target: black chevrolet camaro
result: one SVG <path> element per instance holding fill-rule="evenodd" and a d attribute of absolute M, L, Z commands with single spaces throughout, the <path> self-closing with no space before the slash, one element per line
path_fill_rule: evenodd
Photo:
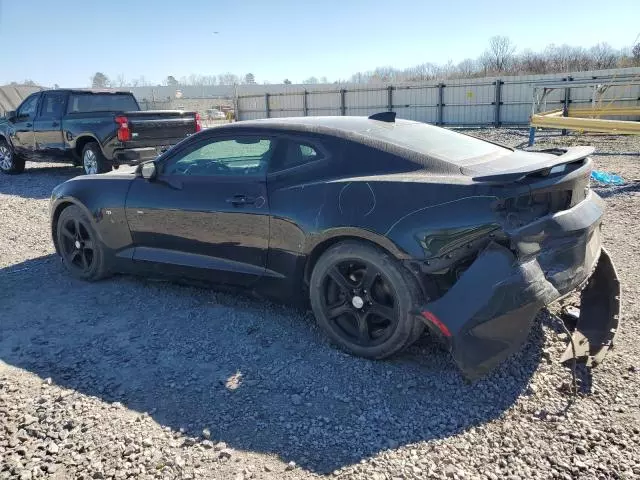
<path fill-rule="evenodd" d="M 117 170 L 107 174 L 76 177 L 54 188 L 51 200 L 51 225 L 54 244 L 69 272 L 80 279 L 97 280 L 114 273 L 138 273 L 245 287 L 272 297 L 309 300 L 318 323 L 335 343 L 351 353 L 370 358 L 384 358 L 408 347 L 426 328 L 447 346 L 464 374 L 471 379 L 486 373 L 523 344 L 539 309 L 581 288 L 581 314 L 573 336 L 573 350 L 564 356 L 597 364 L 611 347 L 618 323 L 620 289 L 614 266 L 601 244 L 600 229 L 604 203 L 589 187 L 592 148 L 580 147 L 533 153 L 516 150 L 427 124 L 396 119 L 392 112 L 367 117 L 303 117 L 238 122 L 210 129 L 189 137 L 156 159 L 128 172 Z"/>

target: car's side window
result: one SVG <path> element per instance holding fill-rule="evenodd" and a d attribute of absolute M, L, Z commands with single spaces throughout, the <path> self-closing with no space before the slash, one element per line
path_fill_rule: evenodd
<path fill-rule="evenodd" d="M 265 172 L 271 155 L 273 143 L 271 139 L 254 136 L 245 136 L 231 139 L 212 140 L 207 143 L 198 145 L 181 153 L 167 161 L 162 170 L 164 175 L 197 176 L 240 175 L 250 175 Z"/>
<path fill-rule="evenodd" d="M 302 141 L 287 139 L 289 140 L 283 140 L 284 144 L 280 151 L 278 158 L 274 159 L 273 164 L 270 169 L 272 172 L 284 170 L 302 165 L 324 158 L 324 156 L 318 147 Z"/>
<path fill-rule="evenodd" d="M 62 117 L 64 110 L 66 98 L 66 94 L 59 92 L 47 92 L 44 96 L 41 109 L 40 110 L 40 118 L 47 119 L 59 119 Z"/>
<path fill-rule="evenodd" d="M 34 95 L 30 97 L 22 104 L 17 113 L 17 117 L 22 120 L 33 119 L 36 111 L 39 95 Z"/>

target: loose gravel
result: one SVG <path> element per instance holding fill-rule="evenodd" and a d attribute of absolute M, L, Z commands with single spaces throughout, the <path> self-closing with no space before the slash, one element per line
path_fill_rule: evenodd
<path fill-rule="evenodd" d="M 603 364 L 591 372 L 579 368 L 580 392 L 575 398 L 569 393 L 570 371 L 557 362 L 568 341 L 551 313 L 541 313 L 525 347 L 489 376 L 471 385 L 463 380 L 446 352 L 425 339 L 391 360 L 375 362 L 347 356 L 330 345 L 306 312 L 235 294 L 121 276 L 93 284 L 73 280 L 63 270 L 50 242 L 47 199 L 53 186 L 79 173 L 78 169 L 47 164 L 28 164 L 25 175 L 0 177 L 0 478 L 105 478 L 301 479 L 328 475 L 337 478 L 386 480 L 433 478 L 472 479 L 533 478 L 595 479 L 640 477 L 640 348 L 638 264 L 640 260 L 640 187 L 640 138 L 604 136 L 562 137 L 542 133 L 534 149 L 563 145 L 594 144 L 600 153 L 594 157 L 598 168 L 618 173 L 631 182 L 622 187 L 599 188 L 608 205 L 603 238 L 616 263 L 622 280 L 624 316 L 614 349 Z M 488 130 L 471 132 L 513 146 L 526 142 L 526 130 Z"/>

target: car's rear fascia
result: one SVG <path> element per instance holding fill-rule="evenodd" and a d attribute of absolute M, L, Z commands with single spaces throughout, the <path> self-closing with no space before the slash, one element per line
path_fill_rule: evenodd
<path fill-rule="evenodd" d="M 589 189 L 587 184 L 586 192 L 579 202 L 566 209 L 554 212 L 522 225 L 503 226 L 501 234 L 488 241 L 470 265 L 441 297 L 418 308 L 415 314 L 447 342 L 455 361 L 467 378 L 474 379 L 487 373 L 501 363 L 507 356 L 521 348 L 527 338 L 534 319 L 541 308 L 582 287 L 582 311 L 574 337 L 579 343 L 575 356 L 591 365 L 598 364 L 611 346 L 618 325 L 620 312 L 620 289 L 615 268 L 608 254 L 602 247 L 600 233 L 604 202 L 597 194 Z M 564 184 L 582 186 L 578 179 L 589 173 L 591 168 L 589 159 L 582 167 L 556 181 L 541 179 L 542 191 Z M 563 360 L 574 357 L 565 353 Z"/>

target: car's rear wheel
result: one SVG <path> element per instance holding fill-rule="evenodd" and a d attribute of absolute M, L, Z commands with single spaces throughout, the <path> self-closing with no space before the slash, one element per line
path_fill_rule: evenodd
<path fill-rule="evenodd" d="M 78 206 L 73 205 L 64 209 L 59 217 L 56 231 L 58 250 L 62 258 L 65 268 L 76 278 L 87 280 L 98 280 L 108 275 L 104 260 L 104 248 L 87 216 Z"/>
<path fill-rule="evenodd" d="M 414 281 L 399 262 L 388 254 L 370 245 L 354 241 L 348 241 L 337 244 L 329 249 L 319 258 L 312 271 L 310 283 L 310 301 L 318 323 L 334 342 L 347 351 L 359 356 L 378 359 L 390 356 L 413 343 L 421 334 L 425 326 L 410 312 L 420 299 L 420 293 Z"/>
<path fill-rule="evenodd" d="M 18 174 L 23 172 L 25 168 L 25 159 L 15 154 L 15 153 L 5 139 L 0 139 L 0 169 L 3 173 L 12 174 Z"/>
<path fill-rule="evenodd" d="M 89 142 L 84 148 L 82 154 L 82 164 L 85 174 L 93 174 L 104 173 L 111 170 L 111 165 L 104 156 L 98 144 L 94 142 Z"/>

